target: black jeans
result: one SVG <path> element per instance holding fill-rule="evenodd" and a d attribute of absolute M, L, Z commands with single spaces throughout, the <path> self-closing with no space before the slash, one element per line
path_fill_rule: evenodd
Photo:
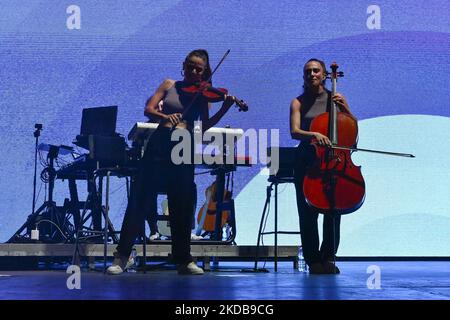
<path fill-rule="evenodd" d="M 307 264 L 319 263 L 326 260 L 333 260 L 339 246 L 340 234 L 340 223 L 341 218 L 338 214 L 334 218 L 329 214 L 325 214 L 323 222 L 323 240 L 319 251 L 318 217 L 319 213 L 309 207 L 305 199 L 303 192 L 303 181 L 308 166 L 312 164 L 315 156 L 313 147 L 305 143 L 299 146 L 297 150 L 295 171 L 294 171 L 297 203 L 300 225 L 301 238 L 304 258 Z"/>
<path fill-rule="evenodd" d="M 135 190 L 131 194 L 123 222 L 120 240 L 117 250 L 121 256 L 129 256 L 136 237 L 143 232 L 145 217 L 154 209 L 155 201 L 154 197 L 161 189 L 165 189 L 167 193 L 172 241 L 172 254 L 174 263 L 183 264 L 191 262 L 190 247 L 191 230 L 195 199 L 194 188 L 194 163 L 175 165 L 171 160 L 172 147 L 179 142 L 171 142 L 171 132 L 169 128 L 160 127 L 152 134 L 143 158 L 140 162 L 138 173 L 135 178 Z"/>

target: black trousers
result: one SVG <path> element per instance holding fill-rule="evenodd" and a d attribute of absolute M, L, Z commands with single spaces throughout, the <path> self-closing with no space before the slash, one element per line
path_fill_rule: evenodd
<path fill-rule="evenodd" d="M 154 234 L 158 232 L 159 232 L 157 223 L 158 219 L 157 199 L 158 194 L 152 194 L 148 196 L 153 196 L 153 200 L 151 202 L 151 207 L 147 213 L 146 219 L 150 230 L 150 234 Z"/>
<path fill-rule="evenodd" d="M 172 241 L 172 250 L 173 262 L 179 264 L 189 263 L 193 260 L 190 251 L 190 241 L 195 199 L 194 188 L 194 163 L 175 165 L 171 160 L 171 153 L 173 146 L 179 142 L 171 142 L 171 132 L 169 128 L 160 127 L 152 134 L 143 158 L 140 162 L 138 173 L 135 178 L 135 189 L 131 194 L 123 222 L 120 240 L 117 250 L 121 256 L 129 256 L 137 236 L 143 233 L 145 217 L 154 209 L 155 201 L 155 196 L 161 189 L 165 189 L 167 193 Z"/>
<path fill-rule="evenodd" d="M 309 265 L 327 260 L 333 260 L 339 246 L 340 234 L 340 224 L 341 216 L 336 214 L 334 218 L 329 214 L 325 214 L 323 222 L 323 238 L 319 250 L 319 243 L 318 220 L 319 213 L 309 207 L 305 199 L 303 191 L 303 181 L 308 166 L 312 164 L 315 156 L 313 147 L 308 144 L 300 144 L 297 150 L 295 170 L 294 170 L 297 205 L 299 217 L 302 246 L 305 262 Z"/>

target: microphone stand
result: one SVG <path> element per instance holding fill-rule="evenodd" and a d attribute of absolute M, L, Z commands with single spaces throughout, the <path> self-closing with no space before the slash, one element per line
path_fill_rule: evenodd
<path fill-rule="evenodd" d="M 37 169 L 37 162 L 38 146 L 38 142 L 40 134 L 40 132 L 42 129 L 42 124 L 35 123 L 35 128 L 34 134 L 35 140 L 35 151 L 34 166 L 34 170 L 33 187 L 32 214 L 35 214 L 36 194 L 36 189 Z"/>

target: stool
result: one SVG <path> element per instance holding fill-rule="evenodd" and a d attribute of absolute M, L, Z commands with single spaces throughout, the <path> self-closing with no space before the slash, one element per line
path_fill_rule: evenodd
<path fill-rule="evenodd" d="M 270 234 L 274 234 L 274 269 L 277 273 L 278 253 L 278 234 L 300 234 L 300 231 L 282 231 L 278 230 L 278 185 L 284 183 L 294 183 L 294 177 L 279 177 L 275 175 L 269 177 L 268 181 L 270 184 L 266 190 L 266 199 L 263 211 L 261 218 L 257 242 L 255 261 L 254 270 L 257 270 L 257 266 L 259 254 L 259 248 L 260 244 L 261 236 Z M 273 188 L 275 188 L 275 204 L 274 227 L 274 231 L 264 232 L 262 230 L 264 222 L 266 215 L 269 210 L 270 206 L 270 201 Z"/>

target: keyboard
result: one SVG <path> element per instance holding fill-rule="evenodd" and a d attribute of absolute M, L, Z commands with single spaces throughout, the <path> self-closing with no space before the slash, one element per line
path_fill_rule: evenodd
<path fill-rule="evenodd" d="M 141 122 L 137 122 L 130 131 L 128 135 L 128 140 L 133 141 L 145 140 L 156 130 L 159 124 L 157 123 Z M 214 127 L 207 130 L 206 133 L 219 134 L 224 134 L 228 136 L 236 137 L 238 139 L 243 136 L 244 132 L 243 129 L 237 128 L 226 128 Z"/>

